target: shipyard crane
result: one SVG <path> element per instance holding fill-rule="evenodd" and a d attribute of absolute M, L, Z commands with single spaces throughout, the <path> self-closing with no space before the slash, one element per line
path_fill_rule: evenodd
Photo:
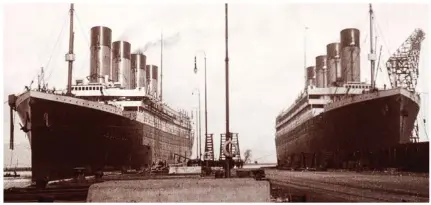
<path fill-rule="evenodd" d="M 416 91 L 417 82 L 419 75 L 419 71 L 418 67 L 422 41 L 425 39 L 425 33 L 420 29 L 415 29 L 415 30 L 387 61 L 386 65 L 390 81 L 392 88 L 402 87 L 406 89 L 411 92 L 415 93 Z M 416 121 L 412 133 L 411 140 L 415 143 L 418 139 L 419 132 L 417 120 Z"/>

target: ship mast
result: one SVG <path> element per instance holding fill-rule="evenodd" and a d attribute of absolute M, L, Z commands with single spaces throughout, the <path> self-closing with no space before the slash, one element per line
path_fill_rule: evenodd
<path fill-rule="evenodd" d="M 69 43 L 69 51 L 66 55 L 65 57 L 67 62 L 68 62 L 68 78 L 67 91 L 66 95 L 71 95 L 71 89 L 72 77 L 73 61 L 75 60 L 75 56 L 73 53 L 74 38 L 73 23 L 74 5 L 75 4 L 71 3 L 70 8 L 70 24 Z"/>
<path fill-rule="evenodd" d="M 373 5 L 369 4 L 370 23 L 370 52 L 369 57 L 371 69 L 371 89 L 374 89 L 375 87 L 375 81 L 374 77 L 375 67 L 376 54 L 374 52 L 373 37 L 374 39 L 373 32 L 373 21 L 374 19 L 372 6 Z"/>

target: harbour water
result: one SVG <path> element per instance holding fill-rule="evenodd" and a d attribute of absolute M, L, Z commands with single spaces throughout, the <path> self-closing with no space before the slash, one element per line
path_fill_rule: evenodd
<path fill-rule="evenodd" d="M 14 187 L 25 187 L 30 185 L 31 183 L 31 171 L 22 171 L 16 173 L 20 175 L 20 177 L 12 178 L 14 177 L 4 177 L 4 189 L 6 189 Z M 3 172 L 6 173 L 8 172 Z"/>

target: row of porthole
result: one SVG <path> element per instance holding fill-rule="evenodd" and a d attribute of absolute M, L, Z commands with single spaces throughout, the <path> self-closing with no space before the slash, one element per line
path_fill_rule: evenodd
<path fill-rule="evenodd" d="M 350 87 L 351 88 L 356 88 L 367 89 L 371 87 L 369 86 L 362 86 L 356 85 L 352 85 L 350 86 L 346 86 L 346 88 Z"/>
<path fill-rule="evenodd" d="M 182 144 L 186 143 L 185 139 L 183 138 L 184 139 L 178 138 L 170 138 L 172 139 L 163 140 L 158 139 L 159 142 L 162 142 L 171 144 L 170 142 L 178 143 Z M 149 135 L 145 135 L 144 137 L 154 141 L 157 139 L 155 138 L 153 138 L 152 134 L 147 134 Z M 166 137 L 164 137 L 164 139 L 168 138 Z"/>
<path fill-rule="evenodd" d="M 175 123 L 181 127 L 183 127 L 188 128 L 188 127 L 183 125 L 183 123 L 179 123 L 178 120 L 174 120 L 174 122 L 177 122 Z M 151 120 L 144 119 L 144 122 L 142 123 L 146 123 L 147 121 L 150 122 Z M 149 117 L 147 116 L 143 116 L 147 118 Z M 138 119 L 140 119 L 139 117 Z"/>
<path fill-rule="evenodd" d="M 176 140 L 179 139 L 177 136 L 176 138 L 172 138 L 169 140 L 168 141 Z M 173 133 L 167 133 L 169 132 L 161 131 L 172 135 L 176 135 Z M 154 139 L 154 138 L 147 136 L 149 138 Z M 180 140 L 181 140 L 182 137 L 180 137 Z M 166 138 L 166 137 L 165 136 L 165 138 Z"/>
<path fill-rule="evenodd" d="M 280 134 L 284 134 L 284 133 L 296 128 L 298 125 L 299 124 L 300 124 L 306 121 L 306 120 L 308 120 L 303 118 L 308 117 L 304 114 L 303 114 L 299 116 L 294 117 L 297 118 L 292 120 L 295 122 L 289 123 L 290 124 L 284 126 L 279 130 Z M 306 110 L 304 113 L 308 111 L 310 110 Z M 292 125 L 289 127 L 287 126 Z M 289 130 L 286 130 L 287 129 Z"/>
<path fill-rule="evenodd" d="M 300 109 L 301 108 L 297 108 L 301 110 L 301 111 L 297 111 L 290 113 L 289 114 L 288 116 L 287 113 L 281 118 L 284 118 L 282 122 L 281 120 L 281 123 L 278 124 L 283 124 L 290 120 L 289 118 L 290 118 L 295 115 L 296 115 L 304 109 L 306 106 L 300 105 L 302 106 L 298 106 L 300 107 L 303 106 L 301 107 L 305 107 Z M 295 113 L 296 112 L 298 113 Z"/>
<path fill-rule="evenodd" d="M 137 118 L 139 122 L 140 120 L 140 122 L 151 126 L 155 126 L 152 124 L 148 124 L 146 120 L 144 119 L 143 121 L 142 118 Z M 171 134 L 175 134 L 172 130 L 174 129 L 169 129 L 166 131 L 164 131 L 170 133 Z M 158 127 L 160 127 L 159 125 Z"/>
<path fill-rule="evenodd" d="M 148 124 L 153 120 L 149 120 L 147 116 L 142 116 L 144 117 L 136 117 L 135 119 L 142 123 L 152 126 L 154 126 L 153 122 L 152 124 Z M 171 131 L 173 130 L 169 130 L 165 132 L 167 132 L 173 134 L 175 134 Z M 180 127 L 181 129 L 181 124 Z M 156 126 L 159 127 L 161 126 Z M 143 118 L 145 119 L 142 119 Z"/>
<path fill-rule="evenodd" d="M 305 125 L 303 124 L 306 123 L 308 119 L 299 119 L 294 123 L 296 124 L 292 124 L 292 126 L 287 130 L 282 133 L 279 134 L 283 135 L 287 133 L 291 132 L 298 128 L 299 127 L 304 125 L 305 127 L 306 126 L 304 129 L 307 129 L 307 127 L 311 126 L 307 124 L 308 125 Z"/>
<path fill-rule="evenodd" d="M 186 142 L 178 141 L 178 140 L 173 142 L 169 141 L 163 141 L 155 142 L 156 141 L 152 138 L 146 137 L 149 139 L 147 140 L 142 141 L 144 142 L 144 145 L 146 141 L 147 143 L 151 142 L 152 144 L 159 143 L 159 144 L 163 143 L 169 146 L 180 146 L 186 144 Z M 150 141 L 155 141 L 153 142 Z"/>
<path fill-rule="evenodd" d="M 72 90 L 80 90 L 78 91 L 85 90 L 100 90 L 103 88 L 101 87 L 72 87 Z"/>
<path fill-rule="evenodd" d="M 286 119 L 281 123 L 278 123 L 282 125 L 288 123 L 286 122 L 293 120 L 291 119 L 295 120 L 295 118 L 298 118 L 298 116 L 300 116 L 299 117 L 303 115 L 299 115 L 300 113 L 302 112 L 304 113 L 308 111 L 309 110 L 311 110 L 311 108 L 306 108 L 306 105 L 303 109 L 302 107 L 302 110 L 295 113 L 295 115 L 288 116 L 291 117 Z"/>

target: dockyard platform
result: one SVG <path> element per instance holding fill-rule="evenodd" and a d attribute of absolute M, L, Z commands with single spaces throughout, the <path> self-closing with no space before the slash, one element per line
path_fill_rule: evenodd
<path fill-rule="evenodd" d="M 264 181 L 255 181 L 262 169 L 240 169 L 232 171 L 234 177 L 249 177 L 232 179 L 216 178 L 212 175 L 208 176 L 194 175 L 153 175 L 131 174 L 116 174 L 103 176 L 102 183 L 97 184 L 89 179 L 86 185 L 82 185 L 62 183 L 52 184 L 45 190 L 39 190 L 31 188 L 27 188 L 4 191 L 4 202 L 52 201 L 57 202 L 83 202 L 87 201 L 96 202 L 133 202 L 255 202 L 266 202 L 270 196 L 270 202 L 285 202 L 289 201 L 298 202 L 429 202 L 429 178 L 428 173 L 384 172 L 378 172 L 364 171 L 360 172 L 350 171 L 291 171 L 272 169 L 264 169 Z M 226 198 L 226 193 L 234 193 Z M 248 171 L 253 173 L 244 173 Z"/>
<path fill-rule="evenodd" d="M 265 169 L 266 176 L 270 181 L 272 185 L 284 190 L 282 192 L 286 194 L 304 196 L 307 202 L 429 202 L 429 178 L 428 173 L 424 174 L 395 172 L 370 172 L 334 171 L 290 171 L 270 169 Z"/>

